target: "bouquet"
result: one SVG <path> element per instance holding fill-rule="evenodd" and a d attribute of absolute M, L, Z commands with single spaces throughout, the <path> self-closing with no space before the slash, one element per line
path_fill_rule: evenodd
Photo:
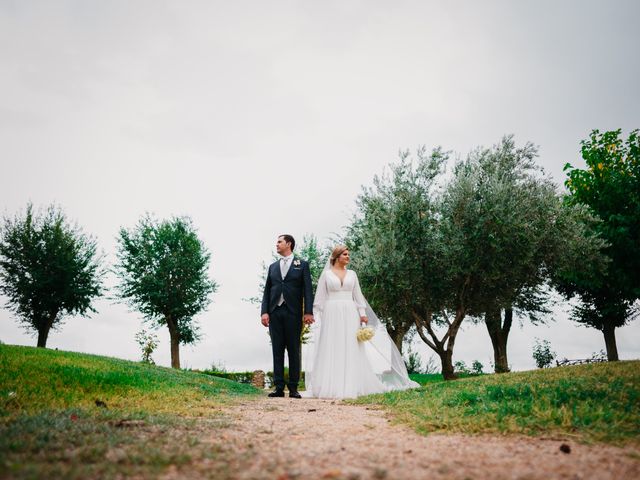
<path fill-rule="evenodd" d="M 362 342 L 371 340 L 373 338 L 374 334 L 374 330 L 372 327 L 366 326 L 364 327 L 360 327 L 357 332 L 356 336 L 358 341 Z"/>

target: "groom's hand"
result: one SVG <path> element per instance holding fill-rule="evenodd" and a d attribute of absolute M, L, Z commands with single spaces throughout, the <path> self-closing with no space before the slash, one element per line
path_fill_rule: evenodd
<path fill-rule="evenodd" d="M 269 325 L 269 314 L 266 313 L 261 316 L 261 322 L 263 326 L 268 327 Z"/>
<path fill-rule="evenodd" d="M 309 314 L 305 314 L 303 320 L 303 321 L 306 325 L 310 325 L 314 323 L 315 320 L 314 319 L 313 315 Z"/>

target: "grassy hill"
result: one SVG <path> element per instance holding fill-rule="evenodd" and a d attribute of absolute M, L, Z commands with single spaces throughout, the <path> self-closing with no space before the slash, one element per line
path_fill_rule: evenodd
<path fill-rule="evenodd" d="M 170 465 L 181 465 L 206 458 L 213 473 L 219 469 L 219 478 L 225 478 L 225 453 L 207 443 L 206 439 L 216 435 L 230 424 L 221 413 L 221 407 L 260 393 L 254 387 L 210 376 L 99 356 L 26 347 L 0 345 L 0 478 L 106 478 L 126 476 L 154 477 Z"/>
<path fill-rule="evenodd" d="M 129 412 L 166 413 L 197 416 L 225 403 L 235 396 L 257 392 L 252 387 L 216 377 L 101 356 L 28 347 L 0 345 L 0 417 L 22 413 L 32 413 L 52 409 L 77 408 L 96 408 L 96 399 L 111 408 Z"/>
<path fill-rule="evenodd" d="M 621 362 L 602 363 L 496 375 L 486 375 L 439 383 L 434 375 L 418 380 L 425 385 L 420 389 L 359 398 L 355 403 L 380 405 L 389 411 L 398 421 L 409 424 L 422 434 L 435 432 L 488 433 L 557 434 L 579 439 L 620 443 L 640 441 L 640 361 L 625 361 Z"/>
<path fill-rule="evenodd" d="M 167 466 L 206 465 L 202 476 L 219 479 L 233 478 L 230 462 L 238 469 L 245 460 L 212 440 L 234 425 L 223 413 L 222 407 L 244 402 L 262 393 L 252 387 L 217 377 L 99 356 L 26 347 L 0 345 L 0 478 L 119 478 L 123 477 L 154 478 L 167 471 Z M 353 403 L 378 405 L 388 410 L 397 421 L 409 424 L 421 433 L 519 433 L 535 435 L 559 435 L 583 440 L 619 443 L 636 442 L 640 439 L 640 361 L 588 365 L 465 378 L 445 383 L 438 374 L 416 378 L 424 385 L 419 389 L 360 398 Z"/>

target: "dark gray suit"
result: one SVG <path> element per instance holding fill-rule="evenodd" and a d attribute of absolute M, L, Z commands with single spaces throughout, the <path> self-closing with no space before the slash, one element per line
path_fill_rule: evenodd
<path fill-rule="evenodd" d="M 281 274 L 280 261 L 275 262 L 269 266 L 264 291 L 261 310 L 261 314 L 269 313 L 270 317 L 269 325 L 272 347 L 274 367 L 274 382 L 276 389 L 283 390 L 285 385 L 284 372 L 284 353 L 286 348 L 289 361 L 289 390 L 297 390 L 300 374 L 300 337 L 302 330 L 302 314 L 313 314 L 313 295 L 309 263 L 294 256 L 284 279 Z M 284 303 L 278 307 L 281 294 L 284 298 Z"/>

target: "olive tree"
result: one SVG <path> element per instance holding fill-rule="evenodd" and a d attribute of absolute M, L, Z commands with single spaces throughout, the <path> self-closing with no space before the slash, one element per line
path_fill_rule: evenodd
<path fill-rule="evenodd" d="M 533 323 L 544 322 L 549 310 L 552 275 L 560 270 L 584 268 L 580 265 L 588 258 L 591 268 L 602 263 L 598 250 L 602 242 L 590 237 L 580 220 L 586 220 L 587 212 L 582 208 L 564 205 L 555 185 L 536 164 L 537 149 L 531 142 L 517 148 L 512 136 L 506 136 L 495 146 L 476 150 L 457 166 L 452 180 L 445 195 L 446 202 L 457 201 L 457 215 L 465 232 L 464 251 L 472 254 L 470 259 L 479 274 L 476 282 L 479 294 L 469 306 L 469 314 L 484 322 L 493 345 L 495 372 L 508 372 L 507 340 L 516 314 L 520 319 L 527 318 Z"/>
<path fill-rule="evenodd" d="M 210 254 L 198 236 L 190 218 L 180 217 L 158 222 L 146 214 L 132 230 L 121 228 L 119 236 L 118 260 L 115 271 L 119 278 L 118 297 L 143 314 L 155 327 L 166 326 L 169 330 L 171 346 L 171 364 L 173 368 L 180 368 L 179 344 L 195 344 L 200 338 L 199 329 L 194 317 L 210 304 L 210 296 L 217 288 L 216 283 L 208 277 Z"/>
<path fill-rule="evenodd" d="M 439 277 L 423 282 L 429 275 L 438 255 L 438 245 L 434 240 L 438 185 L 437 180 L 450 154 L 437 148 L 430 153 L 423 147 L 418 149 L 414 159 L 408 151 L 400 152 L 400 159 L 381 175 L 374 177 L 373 186 L 364 188 L 357 200 L 357 212 L 347 229 L 345 240 L 352 252 L 353 267 L 357 270 L 362 289 L 373 309 L 380 318 L 398 349 L 402 352 L 403 340 L 415 323 L 414 313 L 425 297 L 429 297 L 426 291 Z"/>
<path fill-rule="evenodd" d="M 42 212 L 34 212 L 32 204 L 28 204 L 24 214 L 18 214 L 14 218 L 4 217 L 0 238 L 0 292 L 8 298 L 7 306 L 27 329 L 37 334 L 37 346 L 45 348 L 50 330 L 61 325 L 63 318 L 70 315 L 83 315 L 95 311 L 91 301 L 102 294 L 102 279 L 104 272 L 101 266 L 101 257 L 97 252 L 96 240 L 82 232 L 78 226 L 69 222 L 61 208 L 52 205 Z"/>
<path fill-rule="evenodd" d="M 399 347 L 409 328 L 414 325 L 419 336 L 440 358 L 445 379 L 455 378 L 453 354 L 458 332 L 465 319 L 485 320 L 494 348 L 497 371 L 507 371 L 508 365 L 506 345 L 515 312 L 527 315 L 534 322 L 541 321 L 547 311 L 550 275 L 578 267 L 577 251 L 597 263 L 598 242 L 587 237 L 579 219 L 588 216 L 583 208 L 565 208 L 552 182 L 543 176 L 534 161 L 538 151 L 530 142 L 517 149 L 512 136 L 506 136 L 493 148 L 480 148 L 470 153 L 465 160 L 457 162 L 449 176 L 444 169 L 450 155 L 437 148 L 429 155 L 421 148 L 413 160 L 406 152 L 401 154 L 400 162 L 391 166 L 388 174 L 375 178 L 373 186 L 365 189 L 358 199 L 358 212 L 349 228 L 347 237 L 354 252 L 354 260 L 365 293 Z"/>

